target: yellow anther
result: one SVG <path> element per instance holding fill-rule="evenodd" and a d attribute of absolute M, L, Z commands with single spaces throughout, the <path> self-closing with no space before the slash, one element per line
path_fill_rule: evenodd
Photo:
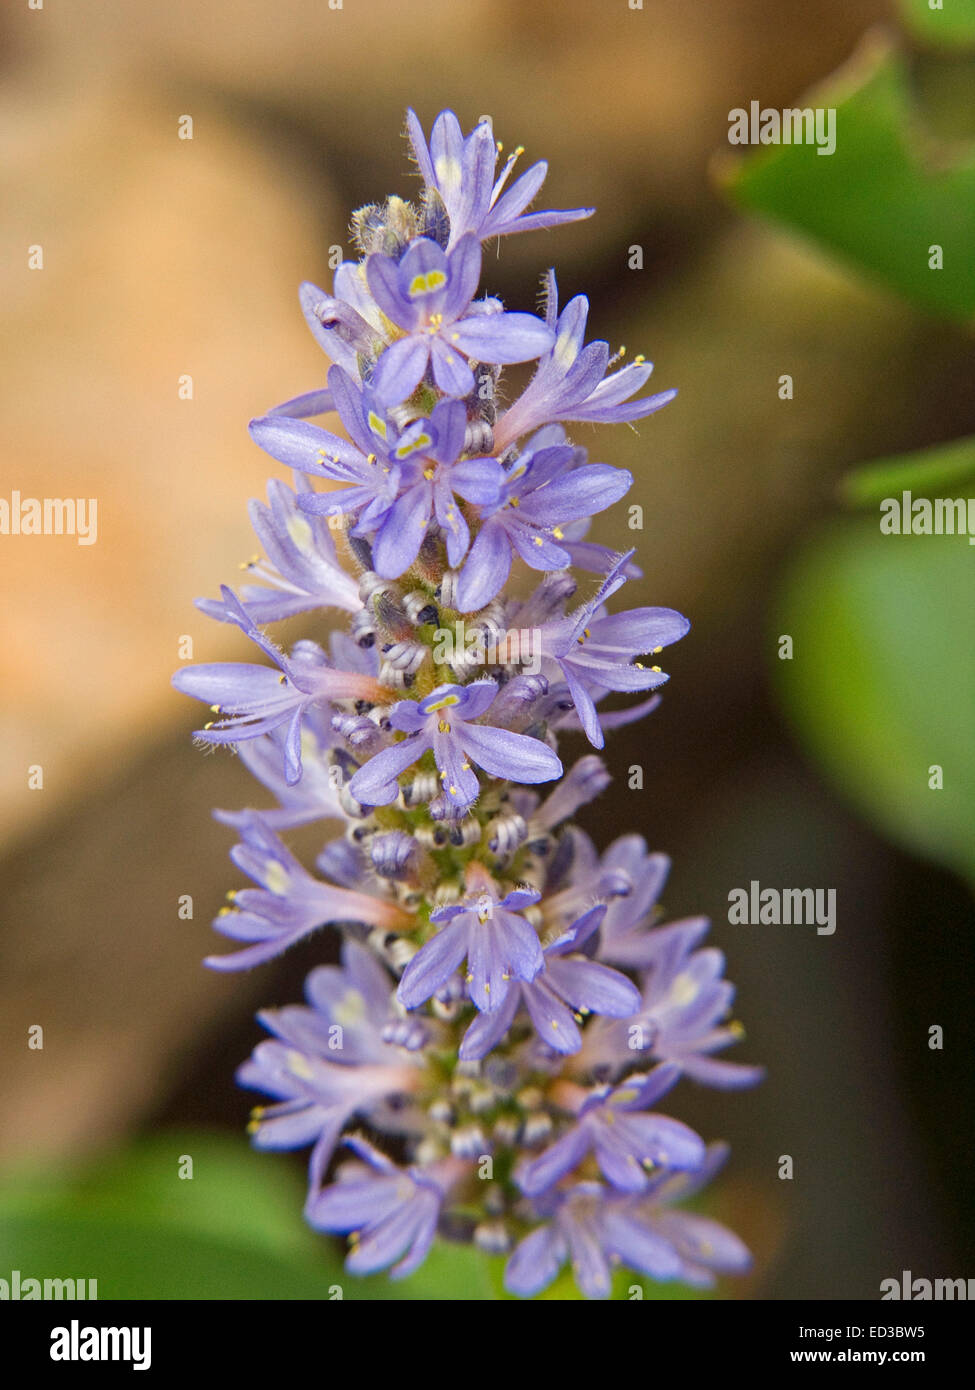
<path fill-rule="evenodd" d="M 564 534 L 560 527 L 554 527 L 552 533 L 554 539 L 560 540 L 564 539 Z"/>
<path fill-rule="evenodd" d="M 661 673 L 661 666 L 655 665 L 650 668 L 652 672 L 657 673 Z"/>
<path fill-rule="evenodd" d="M 443 718 L 438 721 L 438 731 L 445 734 L 449 734 L 451 731 L 451 726 L 449 722 Z"/>
<path fill-rule="evenodd" d="M 634 364 L 638 365 L 642 365 L 646 359 L 644 354 L 637 354 L 634 359 Z"/>

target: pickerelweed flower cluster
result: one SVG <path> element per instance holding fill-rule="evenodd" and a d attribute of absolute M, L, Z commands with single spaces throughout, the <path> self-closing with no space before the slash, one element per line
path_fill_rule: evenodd
<path fill-rule="evenodd" d="M 352 216 L 359 257 L 337 267 L 332 294 L 306 283 L 299 294 L 311 332 L 330 360 L 326 388 L 292 399 L 250 424 L 254 441 L 293 472 L 293 487 L 275 478 L 250 515 L 266 558 L 247 567 L 258 582 L 198 603 L 206 614 L 242 629 L 266 661 L 187 666 L 174 685 L 213 708 L 199 740 L 232 746 L 279 803 L 273 810 L 217 813 L 240 837 L 231 859 L 257 885 L 231 894 L 214 927 L 238 946 L 206 963 L 230 972 L 267 962 L 326 924 L 341 932 L 341 963 L 311 970 L 302 1004 L 260 1013 L 266 1032 L 237 1079 L 273 1102 L 254 1111 L 250 1131 L 260 1149 L 311 1148 L 306 1218 L 319 1231 L 350 1235 L 349 1271 L 407 1276 L 423 1262 L 437 1233 L 507 1255 L 505 1288 L 526 1297 L 545 1289 L 568 1260 L 585 1296 L 608 1297 L 613 1266 L 703 1287 L 749 1266 L 748 1250 L 728 1229 L 673 1205 L 709 1180 L 726 1153 L 656 1107 L 682 1076 L 723 1089 L 751 1085 L 761 1071 L 714 1056 L 740 1037 L 720 951 L 700 945 L 709 923 L 698 918 L 657 926 L 657 900 L 670 864 L 630 833 L 601 853 L 570 818 L 609 784 L 603 760 L 589 752 L 564 771 L 558 740 L 579 731 L 599 750 L 606 731 L 649 713 L 666 678 L 656 657 L 690 627 L 678 612 L 653 606 L 608 613 L 607 604 L 638 572 L 632 558 L 585 539 L 591 517 L 622 499 L 633 479 L 570 442 L 566 423 L 638 421 L 669 403 L 675 392 L 638 397 L 652 366 L 585 339 L 588 301 L 580 294 L 559 311 L 554 273 L 544 279 L 544 317 L 507 311 L 496 297 L 478 298 L 483 241 L 585 218 L 591 209 L 526 213 L 547 172 L 542 161 L 511 182 L 519 149 L 497 170 L 500 147 L 486 118 L 465 137 L 453 112 L 438 115 L 428 143 L 412 110 L 406 128 L 423 186 L 413 204 L 393 196 Z M 303 638 L 287 653 L 263 632 L 266 624 L 327 609 L 345 618 L 327 646 Z M 285 846 L 281 833 L 324 820 L 332 832 L 310 873 Z M 527 387 L 511 401 L 502 386 L 503 366 L 535 362 Z M 611 691 L 641 695 L 628 709 L 600 712 Z M 337 414 L 343 434 L 309 421 Z"/>

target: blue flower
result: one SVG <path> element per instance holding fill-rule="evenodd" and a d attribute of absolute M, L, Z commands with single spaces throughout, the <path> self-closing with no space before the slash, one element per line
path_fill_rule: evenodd
<path fill-rule="evenodd" d="M 502 149 L 495 141 L 490 121 L 482 119 L 465 140 L 457 116 L 450 110 L 441 111 L 433 124 L 429 148 L 415 112 L 407 111 L 407 131 L 416 162 L 428 190 L 437 191 L 449 218 L 451 247 L 467 232 L 475 233 L 481 240 L 526 231 L 551 227 L 592 216 L 592 208 L 524 214 L 545 180 L 547 163 L 540 160 L 516 180 L 506 192 L 502 192 L 522 149 L 517 149 L 508 159 L 496 180 L 496 158 Z"/>
<path fill-rule="evenodd" d="M 675 1063 L 691 1079 L 722 1089 L 738 1089 L 756 1084 L 764 1077 L 764 1068 L 723 1061 L 710 1055 L 741 1040 L 743 1030 L 727 1020 L 735 994 L 734 986 L 723 978 L 724 954 L 715 948 L 694 949 L 708 930 L 708 920 L 699 917 L 644 931 L 640 958 L 646 968 L 640 1005 L 624 1023 L 604 1024 L 601 1019 L 587 1033 L 580 1065 L 585 1068 L 621 1066 L 620 1060 L 629 1052 L 631 1066 L 637 1056 Z M 616 954 L 610 942 L 607 954 Z"/>
<path fill-rule="evenodd" d="M 355 1115 L 368 1117 L 373 1124 L 403 1132 L 416 1120 L 398 1102 L 411 1096 L 422 1083 L 423 1070 L 417 1057 L 383 1041 L 382 1034 L 390 1003 L 391 980 L 366 949 L 348 940 L 343 947 L 343 968 L 322 967 L 310 973 L 305 985 L 309 1005 L 262 1011 L 258 1018 L 275 1037 L 257 1045 L 250 1059 L 239 1067 L 236 1080 L 243 1086 L 276 1097 L 276 1104 L 255 1109 L 249 1129 L 255 1146 L 262 1149 L 290 1149 L 313 1145 L 309 1168 L 309 1201 L 315 1197 L 341 1132 Z"/>
<path fill-rule="evenodd" d="M 373 756 L 352 778 L 348 792 L 365 806 L 387 805 L 399 795 L 398 777 L 432 749 L 447 809 L 455 815 L 465 811 L 476 799 L 481 789 L 472 762 L 494 777 L 503 777 L 517 765 L 520 781 L 543 782 L 561 776 L 562 766 L 554 752 L 540 740 L 504 729 L 471 722 L 487 713 L 499 688 L 494 680 L 480 680 L 465 686 L 444 684 L 420 701 L 400 701 L 389 715 L 391 726 L 408 737 Z"/>
<path fill-rule="evenodd" d="M 453 400 L 438 402 L 429 417 L 421 417 L 400 431 L 371 391 L 360 391 L 340 366 L 329 372 L 330 391 L 352 443 L 314 425 L 279 416 L 266 416 L 251 423 L 251 437 L 275 458 L 293 468 L 344 483 L 340 490 L 321 493 L 304 490 L 297 500 L 302 512 L 314 515 L 352 513 L 357 521 L 352 534 L 370 536 L 375 571 L 385 577 L 397 577 L 413 564 L 433 516 L 446 535 L 449 563 L 459 565 L 468 547 L 469 529 L 455 497 L 489 507 L 497 502 L 504 476 L 497 459 L 486 457 L 458 459 L 464 448 L 467 418 L 463 403 Z"/>
<path fill-rule="evenodd" d="M 584 1040 L 575 1016 L 592 1013 L 621 1018 L 630 1017 L 639 1007 L 640 993 L 625 976 L 580 954 L 582 947 L 598 929 L 606 908 L 602 904 L 589 911 L 543 950 L 544 969 L 529 980 L 524 980 L 508 991 L 503 1005 L 478 1016 L 467 1031 L 458 1053 L 461 1060 L 482 1059 L 499 1043 L 514 1021 L 520 1005 L 524 1006 L 541 1042 L 558 1053 L 567 1054 L 578 1052 Z"/>
<path fill-rule="evenodd" d="M 334 295 L 329 295 L 311 282 L 304 282 L 299 289 L 299 299 L 306 322 L 319 345 L 332 361 L 357 378 L 360 358 L 374 358 L 386 344 L 386 332 L 379 312 L 362 279 L 359 264 L 344 261 L 336 270 L 334 278 Z M 277 409 L 283 413 L 294 414 L 321 413 L 311 409 L 317 402 L 309 397 L 299 397 Z"/>
<path fill-rule="evenodd" d="M 534 449 L 514 461 L 506 474 L 496 508 L 481 507 L 481 526 L 460 575 L 457 594 L 459 608 L 466 613 L 482 608 L 500 592 L 508 577 L 514 552 L 533 569 L 546 571 L 567 568 L 572 558 L 562 543 L 566 537 L 560 528 L 578 518 L 592 515 L 610 506 L 625 494 L 633 482 L 631 473 L 602 464 L 584 464 L 585 451 L 558 445 Z"/>
<path fill-rule="evenodd" d="M 250 808 L 244 811 L 214 811 L 215 818 L 227 825 L 238 827 L 255 815 L 270 829 L 280 831 L 321 819 L 344 818 L 334 767 L 327 757 L 336 737 L 329 726 L 316 717 L 317 712 L 310 710 L 305 712 L 300 735 L 301 742 L 302 774 L 298 782 L 289 785 L 285 773 L 285 751 L 286 731 L 282 725 L 257 738 L 244 741 L 237 747 L 238 756 L 251 774 L 277 797 L 278 807 L 258 812 Z"/>
<path fill-rule="evenodd" d="M 553 619 L 539 626 L 536 651 L 557 667 L 565 681 L 583 730 L 594 747 L 603 748 L 604 738 L 594 700 L 607 691 L 653 690 L 669 678 L 656 667 L 632 662 L 636 654 L 655 653 L 684 636 L 691 627 L 687 619 L 672 609 L 651 607 L 635 609 L 612 615 L 596 616 L 603 603 L 625 582 L 624 567 L 629 555 L 623 556 L 592 599 L 568 616 Z"/>
<path fill-rule="evenodd" d="M 273 478 L 268 484 L 270 508 L 255 500 L 250 503 L 251 522 L 268 558 L 265 566 L 254 560 L 247 567 L 249 574 L 266 580 L 271 587 L 248 585 L 241 588 L 241 604 L 255 624 L 277 621 L 312 609 L 334 607 L 353 614 L 362 607 L 355 579 L 339 564 L 330 527 L 319 517 L 309 517 L 298 507 L 301 495 L 312 495 L 310 485 L 300 480 L 297 494 L 281 481 Z M 207 615 L 225 622 L 237 622 L 236 610 L 229 611 L 225 602 L 199 598 L 195 605 Z"/>
<path fill-rule="evenodd" d="M 537 933 L 518 910 L 538 902 L 539 894 L 533 890 L 515 889 L 499 899 L 494 891 L 486 885 L 472 897 L 433 912 L 429 920 L 440 928 L 407 965 L 397 991 L 397 998 L 406 1009 L 415 1009 L 445 986 L 465 959 L 467 963 L 467 982 L 471 999 L 480 1011 L 498 1010 L 504 1005 L 512 980 L 531 981 L 545 965 Z"/>
<path fill-rule="evenodd" d="M 335 1183 L 309 1200 L 305 1214 L 312 1227 L 327 1232 L 352 1233 L 352 1249 L 345 1262 L 350 1274 L 367 1275 L 391 1266 L 390 1277 L 396 1279 L 409 1275 L 424 1262 L 435 1237 L 443 1201 L 460 1173 L 468 1171 L 471 1165 L 446 1160 L 423 1167 L 400 1168 L 362 1138 L 350 1136 L 343 1143 L 366 1162 L 342 1164 Z"/>
<path fill-rule="evenodd" d="M 230 588 L 221 585 L 225 618 L 234 622 L 277 663 L 278 669 L 241 663 L 198 664 L 176 672 L 171 681 L 176 689 L 208 704 L 220 717 L 195 733 L 201 741 L 217 744 L 234 744 L 257 737 L 288 723 L 288 733 L 285 745 L 285 767 L 289 786 L 301 777 L 301 734 L 304 712 L 314 704 L 348 699 L 378 701 L 388 697 L 388 692 L 372 675 L 335 669 L 314 643 L 301 642 L 288 659 L 257 628 Z"/>
<path fill-rule="evenodd" d="M 390 405 L 408 400 L 431 365 L 434 383 L 446 396 L 463 397 L 475 391 L 475 379 L 466 359 L 495 364 L 517 363 L 535 358 L 550 348 L 554 335 L 535 315 L 504 312 L 496 300 L 471 305 L 480 277 L 482 252 L 476 235 L 468 233 L 447 254 L 430 238 L 416 238 L 399 261 L 376 252 L 366 260 L 366 276 L 373 296 L 381 311 L 405 334 L 384 350 L 375 367 L 372 380 L 378 395 Z"/>
<path fill-rule="evenodd" d="M 607 1299 L 611 1293 L 613 1266 L 620 1263 L 663 1283 L 676 1280 L 702 1288 L 712 1287 L 717 1273 L 740 1274 L 750 1269 L 751 1255 L 738 1237 L 714 1220 L 690 1213 L 668 1210 L 670 1203 L 691 1195 L 711 1177 L 728 1152 L 724 1145 L 712 1146 L 699 1173 L 664 1174 L 648 1197 L 623 1196 L 597 1182 L 580 1183 L 537 1204 L 548 1219 L 521 1241 L 507 1262 L 504 1281 L 507 1291 L 527 1297 L 536 1295 L 549 1285 L 566 1262 L 570 1260 L 577 1285 L 588 1299 Z"/>
<path fill-rule="evenodd" d="M 325 382 L 251 421 L 252 439 L 295 474 L 290 486 L 275 479 L 249 512 L 265 558 L 252 560 L 243 591 L 197 602 L 208 616 L 239 627 L 271 662 L 206 664 L 182 669 L 173 683 L 214 710 L 199 739 L 238 746 L 244 764 L 277 803 L 271 809 L 217 812 L 240 835 L 231 859 L 250 879 L 213 923 L 236 947 L 206 964 L 227 972 L 269 961 L 326 926 L 339 931 L 342 965 L 318 967 L 306 979 L 306 1002 L 258 1014 L 269 1034 L 237 1072 L 239 1082 L 270 1097 L 248 1127 L 258 1148 L 311 1148 L 305 1217 L 316 1230 L 350 1234 L 349 1271 L 412 1273 L 440 1232 L 510 1256 L 505 1283 L 516 1294 L 538 1293 L 569 1258 L 586 1296 L 608 1297 L 613 1265 L 701 1285 L 748 1266 L 748 1251 L 716 1222 L 671 1207 L 711 1175 L 720 1159 L 690 1127 L 651 1108 L 683 1076 L 724 1088 L 750 1085 L 761 1073 L 715 1056 L 738 1037 L 721 952 L 702 946 L 705 919 L 654 925 L 669 861 L 626 835 L 603 855 L 569 819 L 609 783 L 601 758 L 586 755 L 564 776 L 555 741 L 578 727 L 600 748 L 606 731 L 649 713 L 666 678 L 653 659 L 688 630 L 686 618 L 666 607 L 609 614 L 606 602 L 640 572 L 632 557 L 586 540 L 593 516 L 625 495 L 632 475 L 589 459 L 567 436 L 563 421 L 638 421 L 675 394 L 638 398 L 652 368 L 585 339 L 588 301 L 579 295 L 559 313 L 554 271 L 548 274 L 545 318 L 510 312 L 481 289 L 482 240 L 575 220 L 590 210 L 527 212 L 547 172 L 542 162 L 515 178 L 516 151 L 502 167 L 487 117 L 465 137 L 454 113 L 440 112 L 428 143 L 413 111 L 406 124 L 423 185 L 416 206 L 394 195 L 352 213 L 358 260 L 339 264 L 331 293 L 305 282 L 298 295 L 313 337 L 332 362 Z M 336 609 L 345 629 L 280 650 L 262 625 Z M 278 834 L 327 819 L 340 822 L 307 870 Z M 574 608 L 572 565 L 599 575 L 597 592 Z M 502 367 L 538 359 L 526 391 L 512 395 Z M 516 556 L 540 576 L 525 597 L 507 587 Z M 610 691 L 641 693 L 639 703 L 598 716 L 597 708 Z M 484 1154 L 496 1156 L 497 1176 L 481 1183 Z M 331 430 L 311 421 L 333 411 Z"/>
<path fill-rule="evenodd" d="M 684 1124 L 663 1115 L 640 1113 L 669 1090 L 680 1077 L 680 1068 L 666 1063 L 647 1075 L 630 1077 L 617 1088 L 601 1087 L 588 1094 L 580 1091 L 571 1098 L 578 1106 L 575 1125 L 537 1158 L 523 1162 L 515 1171 L 515 1179 L 526 1195 L 535 1196 L 545 1192 L 578 1166 L 585 1156 L 593 1150 L 602 1175 L 620 1191 L 639 1192 L 648 1190 L 651 1181 L 648 1171 L 660 1167 L 695 1170 L 705 1159 L 705 1145 L 698 1135 Z"/>
<path fill-rule="evenodd" d="M 469 545 L 469 529 L 456 497 L 490 507 L 498 498 L 503 476 L 500 465 L 495 458 L 477 457 L 457 461 L 465 440 L 466 412 L 462 402 L 452 400 L 439 402 L 428 419 L 419 420 L 405 430 L 396 449 L 396 457 L 406 460 L 400 480 L 399 495 L 377 530 L 371 547 L 375 571 L 385 577 L 398 577 L 415 561 L 432 516 L 436 518 L 446 538 L 448 561 L 452 566 L 460 565 Z"/>
<path fill-rule="evenodd" d="M 632 660 L 642 653 L 656 653 L 683 637 L 691 628 L 685 616 L 665 607 L 645 607 L 598 617 L 598 609 L 626 582 L 625 567 L 630 555 L 623 555 L 592 598 L 568 615 L 548 620 L 535 630 L 533 651 L 561 671 L 585 734 L 595 748 L 601 748 L 605 741 L 594 701 L 608 691 L 643 691 L 656 688 L 668 679 L 660 668 Z"/>
<path fill-rule="evenodd" d="M 668 404 L 678 394 L 673 389 L 632 402 L 628 399 L 643 386 L 654 368 L 641 358 L 607 376 L 610 361 L 608 345 L 600 340 L 583 347 L 589 301 L 582 295 L 573 298 L 560 316 L 554 272 L 549 272 L 546 284 L 547 311 L 546 320 L 553 332 L 554 344 L 541 360 L 529 385 L 500 418 L 495 429 L 496 446 L 501 451 L 519 437 L 541 425 L 557 421 L 625 422 L 643 418 Z"/>
<path fill-rule="evenodd" d="M 252 439 L 273 458 L 302 473 L 327 478 L 342 485 L 339 489 L 324 493 L 302 490 L 298 504 L 304 513 L 335 516 L 350 513 L 363 528 L 374 529 L 380 525 L 398 496 L 401 463 L 394 454 L 400 436 L 381 405 L 377 408 L 370 396 L 359 390 L 341 366 L 333 366 L 329 373 L 330 394 L 351 442 L 319 426 L 281 414 L 272 414 L 253 420 L 249 427 Z"/>
<path fill-rule="evenodd" d="M 258 814 L 251 814 L 240 819 L 241 842 L 231 851 L 231 860 L 261 887 L 257 889 L 244 889 L 232 894 L 233 907 L 223 909 L 213 923 L 215 929 L 233 939 L 253 944 L 230 955 L 207 957 L 205 964 L 220 971 L 246 969 L 274 958 L 313 931 L 330 922 L 359 922 L 391 931 L 409 925 L 409 916 L 396 904 L 379 896 L 337 887 L 312 877 L 278 839 Z"/>

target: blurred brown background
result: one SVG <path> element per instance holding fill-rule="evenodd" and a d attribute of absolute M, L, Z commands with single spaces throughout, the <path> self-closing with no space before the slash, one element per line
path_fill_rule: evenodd
<path fill-rule="evenodd" d="M 250 1103 L 231 1075 L 258 1036 L 253 1007 L 293 999 L 322 942 L 255 976 L 220 978 L 201 969 L 211 918 L 237 877 L 208 808 L 249 802 L 249 778 L 230 756 L 203 757 L 189 745 L 195 714 L 168 686 L 184 634 L 204 661 L 232 653 L 233 636 L 192 609 L 254 551 L 245 502 L 263 493 L 268 461 L 247 439 L 247 419 L 323 380 L 326 365 L 297 311 L 298 281 L 329 283 L 328 247 L 343 244 L 351 208 L 413 184 L 400 131 L 409 104 L 425 124 L 450 105 L 466 127 L 489 112 L 501 140 L 551 164 L 541 206 L 597 205 L 597 216 L 567 229 L 507 239 L 485 282 L 515 308 L 533 307 L 541 270 L 556 265 L 563 301 L 584 290 L 593 303 L 589 332 L 656 361 L 656 388 L 679 386 L 678 401 L 638 430 L 577 430 L 593 455 L 633 469 L 648 522 L 637 542 L 646 577 L 633 601 L 675 605 L 692 618 L 660 713 L 609 746 L 614 771 L 641 760 L 650 772 L 642 793 L 618 786 L 588 818 L 600 837 L 636 828 L 676 862 L 666 904 L 673 914 L 710 911 L 749 1032 L 734 1058 L 768 1064 L 767 1085 L 742 1097 L 681 1089 L 680 1114 L 734 1147 L 720 1208 L 758 1252 L 751 1297 L 877 1297 L 879 1280 L 904 1268 L 951 1277 L 975 1273 L 963 1180 L 972 1133 L 971 1083 L 924 1045 L 929 1021 L 971 1031 L 956 974 L 972 967 L 971 901 L 954 882 L 890 849 L 840 804 L 807 764 L 777 717 L 765 676 L 776 647 L 766 611 L 784 562 L 810 524 L 833 509 L 835 477 L 858 460 L 975 430 L 971 340 L 858 283 L 823 256 L 730 212 L 714 190 L 709 163 L 727 144 L 728 110 L 754 99 L 781 109 L 846 58 L 869 27 L 890 17 L 883 0 L 713 0 L 696 5 L 618 0 L 349 0 L 336 12 L 319 0 L 97 1 L 5 10 L 0 23 L 0 272 L 5 312 L 3 495 L 98 497 L 98 544 L 82 548 L 70 537 L 0 537 L 4 866 L 0 1031 L 1 1154 L 7 1161 L 78 1154 L 175 1120 L 242 1127 Z M 835 937 L 727 924 L 727 891 L 751 881 L 836 886 L 843 922 Z M 44 1024 L 45 1050 L 26 1051 L 26 1029 Z M 795 401 L 777 399 L 779 375 L 795 379 Z M 44 271 L 28 270 L 27 247 L 43 245 Z M 623 520 L 609 516 L 595 534 L 610 543 Z M 778 1156 L 789 1153 L 797 1177 L 778 1181 Z M 177 919 L 177 897 L 189 893 L 195 920 Z M 644 270 L 627 269 L 630 245 L 644 247 Z M 27 788 L 32 764 L 43 765 L 43 790 Z M 178 398 L 180 375 L 193 376 L 193 400 Z M 193 116 L 193 140 L 178 139 L 180 116 Z"/>

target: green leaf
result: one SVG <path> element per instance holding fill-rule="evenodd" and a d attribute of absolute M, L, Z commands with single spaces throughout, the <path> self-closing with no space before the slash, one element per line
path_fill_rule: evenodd
<path fill-rule="evenodd" d="M 975 45 L 975 0 L 939 0 L 938 8 L 933 8 L 929 0 L 897 0 L 899 11 L 906 28 L 913 34 L 926 42 L 945 47 Z"/>
<path fill-rule="evenodd" d="M 903 455 L 878 459 L 859 466 L 844 477 L 839 484 L 840 497 L 848 506 L 859 507 L 877 505 L 886 498 L 899 495 L 906 489 L 919 496 L 945 496 L 956 488 L 964 489 L 975 477 L 975 435 Z"/>
<path fill-rule="evenodd" d="M 166 1299 L 305 1298 L 328 1299 L 345 1279 L 336 1245 L 310 1231 L 300 1218 L 305 1189 L 300 1177 L 282 1158 L 254 1153 L 243 1140 L 199 1132 L 166 1135 L 107 1156 L 77 1172 L 44 1170 L 6 1174 L 0 1200 L 0 1268 L 19 1269 L 24 1277 L 97 1279 L 99 1298 Z M 193 1178 L 179 1178 L 180 1159 L 193 1158 Z"/>
<path fill-rule="evenodd" d="M 975 312 L 975 145 L 949 151 L 923 136 L 911 103 L 905 63 L 888 39 L 873 33 L 846 67 L 794 106 L 836 109 L 836 151 L 821 156 L 814 144 L 768 145 L 741 159 L 726 157 L 718 163 L 718 175 L 729 196 L 739 205 L 809 237 L 929 311 L 968 322 Z M 931 247 L 942 247 L 943 269 L 928 267 Z"/>
<path fill-rule="evenodd" d="M 104 1156 L 76 1171 L 26 1171 L 5 1175 L 2 1197 L 3 1211 L 30 1215 L 52 1210 L 62 1215 L 134 1220 L 144 1224 L 158 1224 L 278 1251 L 314 1251 L 318 1243 L 300 1217 L 305 1192 L 300 1177 L 284 1159 L 251 1150 L 245 1139 L 199 1131 L 167 1133 Z M 180 1178 L 179 1171 L 188 1171 L 185 1159 L 192 1160 L 192 1177 Z"/>
<path fill-rule="evenodd" d="M 875 825 L 906 847 L 975 881 L 975 724 L 972 702 L 975 680 L 975 551 L 964 536 L 881 535 L 879 521 L 840 522 L 814 538 L 789 571 L 775 616 L 775 633 L 793 636 L 794 658 L 773 662 L 784 703 L 808 749 L 836 783 Z M 943 789 L 930 786 L 934 766 L 942 768 Z"/>
<path fill-rule="evenodd" d="M 326 1252 L 318 1265 L 276 1255 L 263 1249 L 125 1217 L 69 1215 L 51 1211 L 31 1216 L 7 1213 L 0 1207 L 0 1256 L 5 1271 L 19 1270 L 22 1277 L 96 1279 L 98 1299 L 218 1300 L 223 1299 L 330 1299 L 344 1282 L 341 1267 L 331 1267 Z"/>

